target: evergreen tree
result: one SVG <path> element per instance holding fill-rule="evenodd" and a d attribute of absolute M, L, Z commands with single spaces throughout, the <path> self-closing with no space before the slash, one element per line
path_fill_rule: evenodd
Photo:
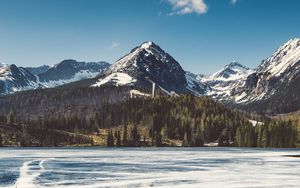
<path fill-rule="evenodd" d="M 194 145 L 192 146 L 198 147 L 202 147 L 204 143 L 204 142 L 202 134 L 201 128 L 198 126 L 196 130 L 195 137 Z"/>
<path fill-rule="evenodd" d="M 1 134 L 1 131 L 0 134 L 0 147 L 4 146 L 3 145 L 3 142 Z"/>
<path fill-rule="evenodd" d="M 242 139 L 241 128 L 239 128 L 241 127 L 237 128 L 236 133 L 236 144 L 238 147 L 242 147 L 243 144 Z"/>
<path fill-rule="evenodd" d="M 184 148 L 185 147 L 188 147 L 189 145 L 188 135 L 186 131 L 184 134 L 183 143 Z"/>
<path fill-rule="evenodd" d="M 269 145 L 269 141 L 268 143 L 269 138 L 268 127 L 264 127 L 263 130 L 262 139 L 261 146 L 264 147 L 268 147 Z"/>
<path fill-rule="evenodd" d="M 218 139 L 218 146 L 221 147 L 228 146 L 227 140 L 226 139 L 224 135 L 222 134 L 221 134 Z"/>
<path fill-rule="evenodd" d="M 7 115 L 6 120 L 7 124 L 13 124 L 15 121 L 15 115 L 12 111 Z"/>
<path fill-rule="evenodd" d="M 258 125 L 259 126 L 256 126 L 257 141 L 257 146 L 259 147 L 263 147 L 263 127 Z"/>
<path fill-rule="evenodd" d="M 107 146 L 109 147 L 113 147 L 114 145 L 114 141 L 113 132 L 110 130 L 107 137 Z"/>
<path fill-rule="evenodd" d="M 128 136 L 127 131 L 127 126 L 125 123 L 123 133 L 123 138 L 122 136 L 123 140 L 122 139 L 123 146 L 127 146 L 127 134 Z"/>
<path fill-rule="evenodd" d="M 91 146 L 94 146 L 94 140 L 92 136 L 90 139 Z"/>
<path fill-rule="evenodd" d="M 137 146 L 140 140 L 140 136 L 139 136 L 137 127 L 138 126 L 134 125 L 131 131 L 131 138 L 132 136 L 131 141 L 132 145 L 131 143 L 132 146 Z"/>
<path fill-rule="evenodd" d="M 222 147 L 227 146 L 229 146 L 228 131 L 228 129 L 224 129 L 221 133 L 218 139 L 218 146 Z"/>
<path fill-rule="evenodd" d="M 26 147 L 31 145 L 30 141 L 30 137 L 28 133 L 28 131 L 26 127 L 27 126 L 22 126 L 22 132 L 21 141 L 20 143 L 22 147 Z"/>
<path fill-rule="evenodd" d="M 116 142 L 116 146 L 119 147 L 121 146 L 121 134 L 119 130 L 117 131 Z"/>
<path fill-rule="evenodd" d="M 160 132 L 156 132 L 155 135 L 155 146 L 158 147 L 162 146 L 162 136 Z"/>

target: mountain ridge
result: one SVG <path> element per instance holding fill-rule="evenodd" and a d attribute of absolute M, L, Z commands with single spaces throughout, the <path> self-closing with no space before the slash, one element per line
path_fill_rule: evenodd
<path fill-rule="evenodd" d="M 208 76 L 198 75 L 184 70 L 178 62 L 169 54 L 153 42 L 147 41 L 134 48 L 129 52 L 110 66 L 107 64 L 106 68 L 102 69 L 103 73 L 96 71 L 95 74 L 87 78 L 95 78 L 85 83 L 91 83 L 85 87 L 100 87 L 107 85 L 122 87 L 129 87 L 133 89 L 144 90 L 150 91 L 152 87 L 152 82 L 156 84 L 156 87 L 168 95 L 174 94 L 189 93 L 199 96 L 208 96 L 223 103 L 239 108 L 255 110 L 259 106 L 259 111 L 278 112 L 284 112 L 288 111 L 288 103 L 293 109 L 300 108 L 300 100 L 298 96 L 300 91 L 297 90 L 299 84 L 295 81 L 300 77 L 300 39 L 296 38 L 290 40 L 281 46 L 270 56 L 264 60 L 257 68 L 253 69 L 244 66 L 235 60 L 213 74 Z M 52 67 L 47 71 L 36 76 L 43 81 L 47 81 L 47 76 L 43 77 L 40 76 L 60 68 L 64 69 L 60 73 L 66 77 L 69 65 L 73 71 L 78 67 L 89 63 L 79 62 L 68 59 Z M 84 79 L 85 77 L 64 82 L 54 82 L 60 79 L 59 74 L 54 76 L 57 80 L 52 79 L 53 83 L 46 84 L 41 84 L 34 87 L 53 87 L 75 81 Z M 267 104 L 267 102 L 273 104 L 277 104 L 278 108 Z M 93 67 L 100 64 L 92 63 Z M 285 105 L 280 99 L 285 99 Z M 72 71 L 70 75 L 75 75 Z M 278 104 L 279 99 L 282 104 Z M 29 77 L 33 79 L 37 77 Z"/>
<path fill-rule="evenodd" d="M 0 94 L 6 94 L 15 92 L 40 88 L 45 88 L 54 87 L 76 81 L 95 77 L 100 74 L 108 67 L 111 65 L 106 62 L 78 62 L 75 60 L 65 60 L 51 67 L 46 65 L 38 67 L 18 67 L 14 64 L 10 65 L 1 63 L 0 68 Z"/>

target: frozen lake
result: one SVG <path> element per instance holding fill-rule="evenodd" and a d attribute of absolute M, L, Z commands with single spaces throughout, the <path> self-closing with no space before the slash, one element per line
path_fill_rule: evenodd
<path fill-rule="evenodd" d="M 190 187 L 260 187 L 300 187 L 300 158 L 283 156 L 286 155 L 300 155 L 300 149 L 281 150 L 277 149 L 213 148 L 123 148 L 119 149 L 115 148 L 110 149 L 106 148 L 61 148 L 57 149 L 41 148 L 0 148 L 0 187 L 27 188 L 51 187 L 58 188 L 72 188 L 76 187 L 83 188 L 110 187 L 179 187 L 187 188 Z"/>

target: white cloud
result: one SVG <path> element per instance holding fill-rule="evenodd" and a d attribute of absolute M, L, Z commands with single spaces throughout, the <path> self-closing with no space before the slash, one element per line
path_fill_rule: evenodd
<path fill-rule="evenodd" d="M 111 47 L 110 45 L 109 49 L 113 49 L 119 46 L 121 44 L 117 42 L 112 42 Z"/>
<path fill-rule="evenodd" d="M 195 13 L 198 14 L 203 14 L 207 12 L 208 10 L 208 8 L 204 1 L 205 0 L 167 0 L 172 6 L 172 10 L 173 10 L 170 14 L 170 15 L 179 14 L 179 15 Z"/>
<path fill-rule="evenodd" d="M 237 0 L 230 0 L 231 4 L 234 5 L 239 1 Z"/>

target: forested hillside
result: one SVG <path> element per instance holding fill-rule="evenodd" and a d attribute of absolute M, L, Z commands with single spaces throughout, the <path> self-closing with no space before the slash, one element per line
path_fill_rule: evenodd
<path fill-rule="evenodd" d="M 130 87 L 109 87 L 111 86 L 103 87 L 81 87 L 82 82 L 87 82 L 90 80 L 86 80 L 54 88 L 26 91 L 18 93 L 8 95 L 4 96 L 0 96 L 0 116 L 5 116 L 6 114 L 13 113 L 18 115 L 18 118 L 27 118 L 36 119 L 36 117 L 46 117 L 49 115 L 61 115 L 61 113 L 65 113 L 70 110 L 74 111 L 74 113 L 78 113 L 80 111 L 85 109 L 92 110 L 100 108 L 104 103 L 112 103 L 117 102 L 123 100 L 127 100 L 129 97 L 129 92 Z"/>
<path fill-rule="evenodd" d="M 288 122 L 287 121 L 292 123 L 294 127 L 296 127 L 298 134 L 297 132 L 298 136 L 297 140 L 298 146 L 299 148 L 300 146 L 300 111 L 295 111 L 297 112 L 294 112 L 286 114 L 280 114 L 275 117 L 275 119 L 279 120 L 280 121 L 284 121 Z"/>
<path fill-rule="evenodd" d="M 281 121 L 273 121 L 244 112 L 230 109 L 205 97 L 196 97 L 192 95 L 182 95 L 178 97 L 171 97 L 159 96 L 155 98 L 145 98 L 125 99 L 117 103 L 113 102 L 113 95 L 103 95 L 103 91 L 107 90 L 112 91 L 118 88 L 90 88 L 86 90 L 79 88 L 73 91 L 74 95 L 66 91 L 65 95 L 60 95 L 53 90 L 49 90 L 47 94 L 41 92 L 39 95 L 29 97 L 31 92 L 23 93 L 21 98 L 13 95 L 8 97 L 0 98 L 0 103 L 10 107 L 10 109 L 1 109 L 0 131 L 2 136 L 1 145 L 44 146 L 58 146 L 79 144 L 117 146 L 202 146 L 217 142 L 219 146 L 276 147 L 292 147 L 296 146 L 297 131 L 291 122 Z M 248 121 L 252 119 L 262 121 L 266 124 L 255 126 Z M 106 101 L 107 97 L 112 101 Z M 8 137 L 8 133 L 13 136 Z M 119 91 L 114 93 L 118 95 Z"/>

